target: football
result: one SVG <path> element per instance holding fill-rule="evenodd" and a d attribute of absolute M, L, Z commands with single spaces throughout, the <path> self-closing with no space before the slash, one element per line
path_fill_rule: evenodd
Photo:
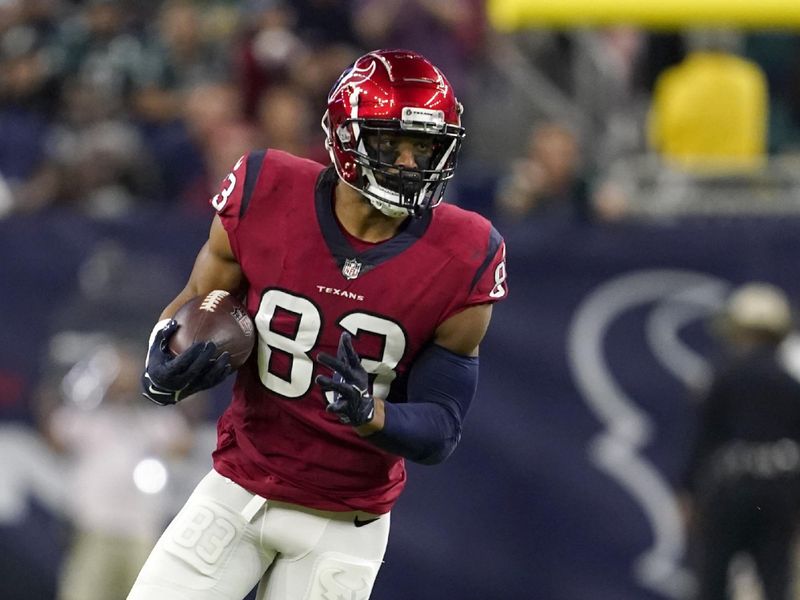
<path fill-rule="evenodd" d="M 195 297 L 179 308 L 174 317 L 179 326 L 169 339 L 168 347 L 174 355 L 179 354 L 198 341 L 213 341 L 217 348 L 217 356 L 226 351 L 230 354 L 230 361 L 233 369 L 238 369 L 247 359 L 254 348 L 256 335 L 254 325 L 244 305 L 227 291 L 221 290 L 214 290 L 203 296 Z"/>

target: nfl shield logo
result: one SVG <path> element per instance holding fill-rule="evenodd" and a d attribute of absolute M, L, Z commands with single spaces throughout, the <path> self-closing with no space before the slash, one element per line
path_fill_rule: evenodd
<path fill-rule="evenodd" d="M 357 278 L 359 274 L 362 267 L 362 263 L 357 260 L 358 259 L 346 259 L 342 268 L 342 275 L 348 279 L 353 279 Z"/>

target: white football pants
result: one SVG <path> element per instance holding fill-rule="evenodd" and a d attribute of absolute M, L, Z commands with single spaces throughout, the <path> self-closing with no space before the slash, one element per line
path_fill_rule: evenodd
<path fill-rule="evenodd" d="M 358 527 L 354 523 L 374 519 L 379 516 L 361 512 L 342 513 L 314 510 L 292 504 L 262 499 L 212 470 L 198 485 L 184 506 L 160 538 L 143 567 L 127 600 L 241 600 L 258 584 L 257 600 L 368 600 L 385 552 L 390 525 L 390 514 Z"/>

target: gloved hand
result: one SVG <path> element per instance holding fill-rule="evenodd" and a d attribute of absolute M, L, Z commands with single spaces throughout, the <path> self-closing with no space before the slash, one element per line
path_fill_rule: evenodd
<path fill-rule="evenodd" d="M 196 342 L 178 356 L 173 356 L 167 347 L 168 340 L 178 327 L 176 320 L 170 320 L 165 326 L 156 330 L 152 336 L 142 380 L 143 395 L 158 405 L 172 405 L 199 391 L 213 387 L 222 381 L 231 371 L 229 354 L 225 352 L 215 359 L 216 345 L 212 342 Z"/>
<path fill-rule="evenodd" d="M 342 423 L 357 426 L 365 424 L 371 421 L 374 415 L 375 401 L 369 390 L 369 383 L 368 374 L 361 365 L 360 358 L 353 348 L 351 336 L 348 332 L 343 332 L 340 338 L 336 357 L 323 353 L 318 354 L 317 360 L 334 371 L 333 378 L 321 375 L 317 376 L 315 381 L 325 392 L 334 391 L 334 400 L 327 405 L 326 411 L 336 414 Z"/>

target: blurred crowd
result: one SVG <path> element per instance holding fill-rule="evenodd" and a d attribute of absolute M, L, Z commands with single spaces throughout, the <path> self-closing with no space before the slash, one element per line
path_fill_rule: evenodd
<path fill-rule="evenodd" d="M 136 206 L 149 203 L 203 207 L 210 191 L 242 153 L 253 147 L 273 147 L 327 162 L 319 121 L 330 86 L 345 67 L 368 48 L 386 44 L 430 50 L 455 83 L 463 79 L 463 67 L 483 28 L 480 3 L 423 1 L 400 4 L 383 0 L 358 1 L 316 0 L 285 2 L 278 0 L 143 0 L 13 0 L 0 3 L 0 133 L 4 141 L 0 153 L 0 214 L 72 206 L 98 218 L 124 214 Z"/>
<path fill-rule="evenodd" d="M 616 160 L 653 151 L 680 166 L 738 158 L 740 164 L 755 164 L 768 153 L 793 151 L 800 138 L 800 69 L 799 36 L 781 33 L 708 35 L 650 32 L 630 27 L 573 31 L 529 30 L 502 35 L 490 28 L 483 0 L 353 0 L 3 0 L 0 7 L 0 216 L 69 206 L 93 217 L 115 217 L 141 206 L 174 206 L 200 212 L 214 187 L 240 155 L 252 147 L 273 147 L 327 162 L 319 123 L 327 92 L 339 73 L 359 55 L 375 47 L 408 47 L 424 54 L 444 70 L 466 107 L 465 120 L 469 136 L 452 200 L 490 215 L 515 219 L 554 213 L 583 221 L 624 219 L 628 197 L 611 175 Z M 717 82 L 698 90 L 700 82 Z"/>

